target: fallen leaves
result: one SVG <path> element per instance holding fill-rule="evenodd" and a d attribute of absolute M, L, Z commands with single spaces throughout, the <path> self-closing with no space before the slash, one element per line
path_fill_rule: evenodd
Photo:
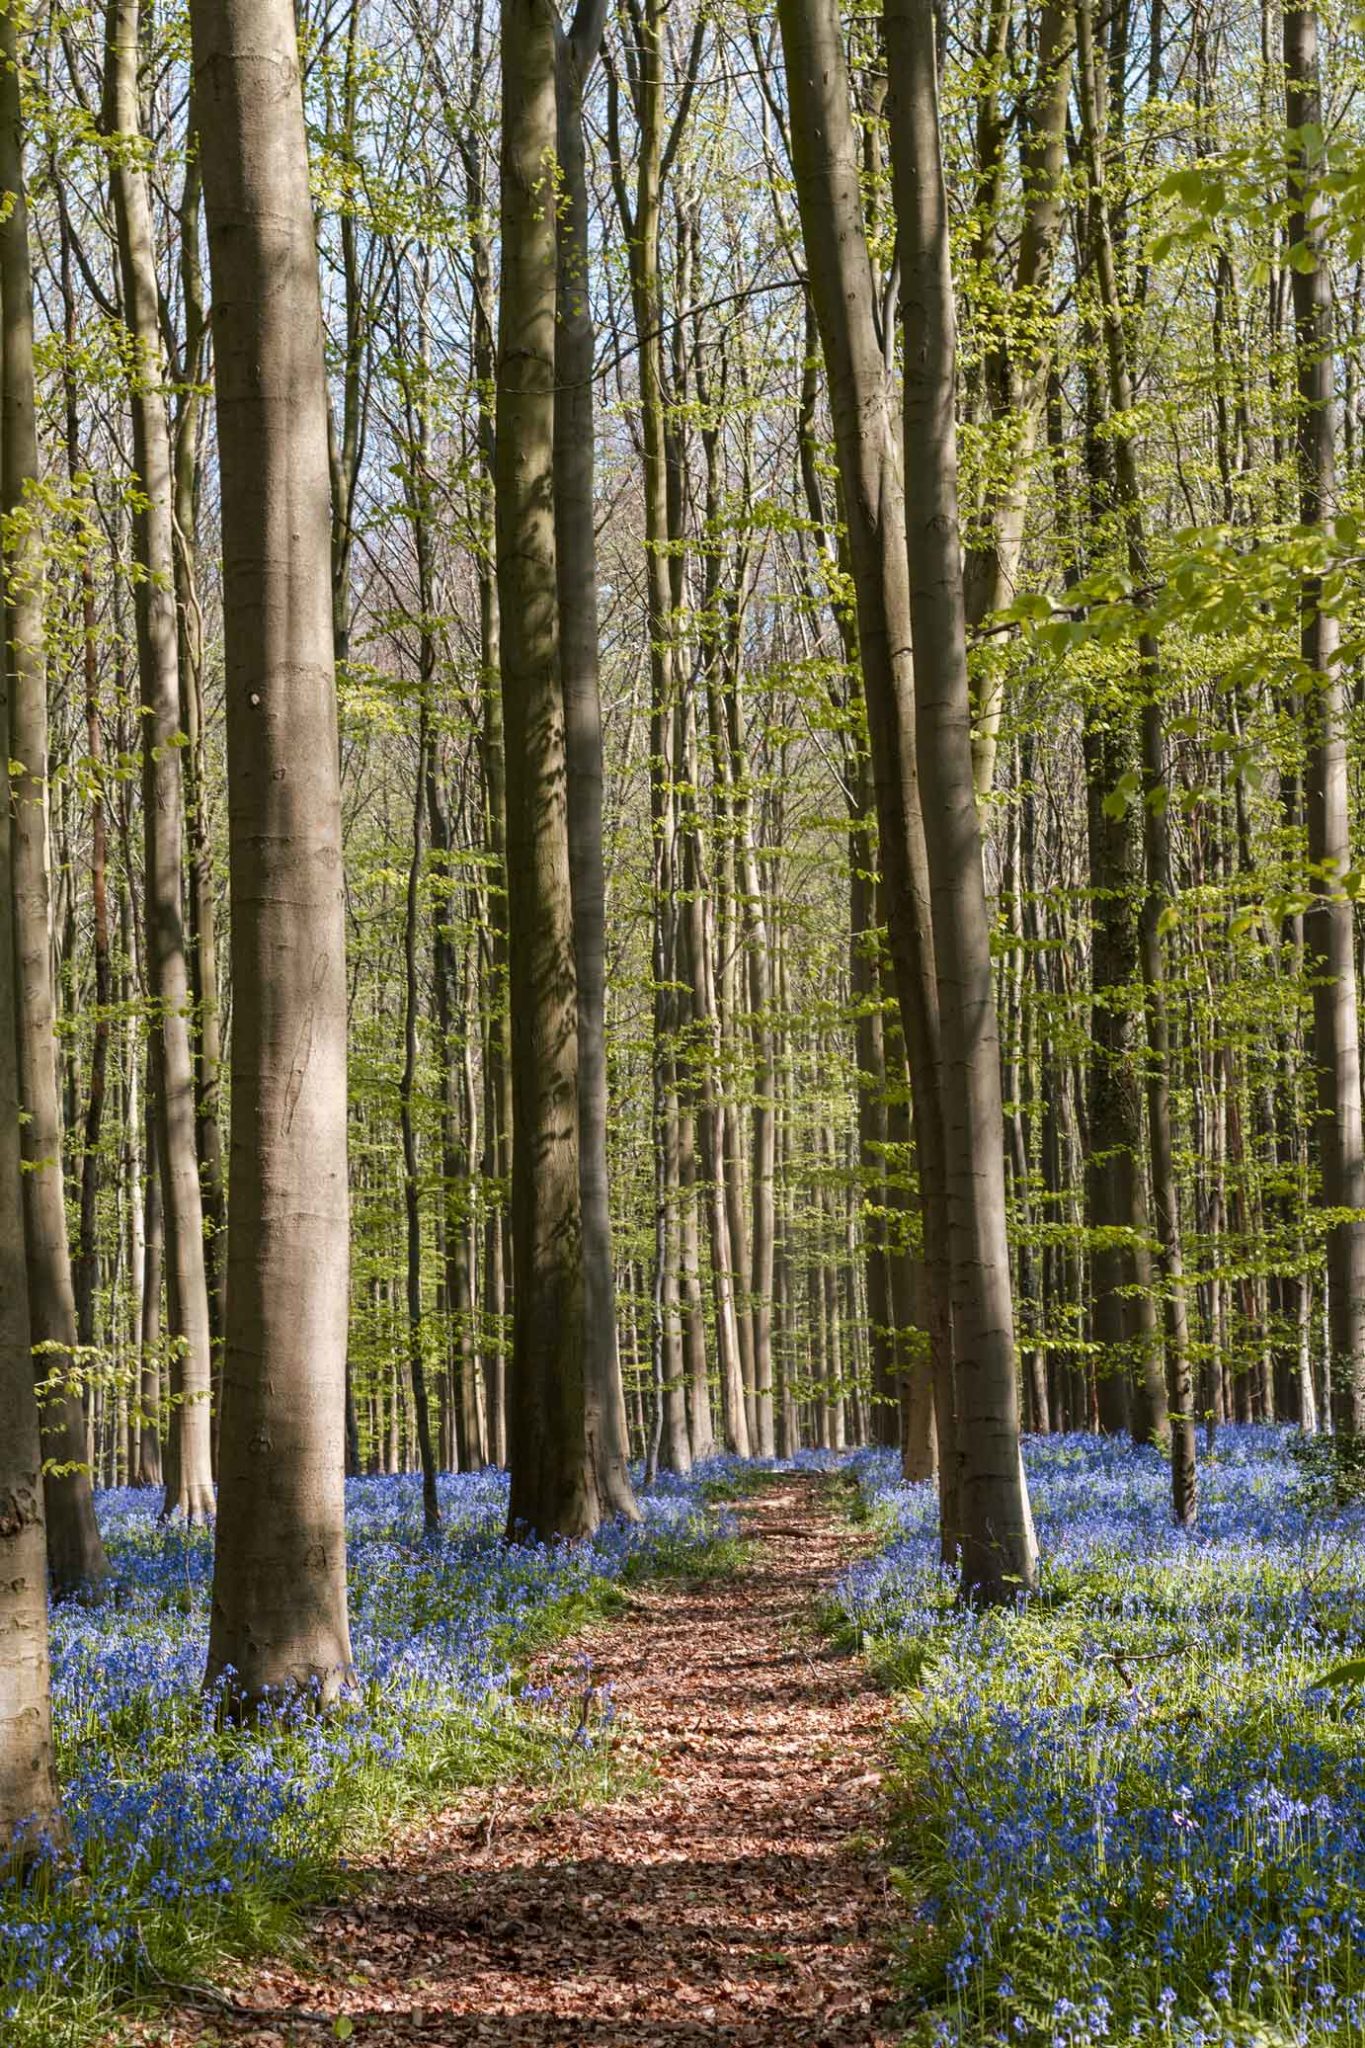
<path fill-rule="evenodd" d="M 361 1869 L 362 1890 L 317 1923 L 308 1961 L 259 1969 L 235 1994 L 253 2013 L 215 2012 L 219 2039 L 256 2048 L 314 2048 L 330 2037 L 368 2048 L 489 2043 L 505 2048 L 677 2048 L 722 2040 L 752 2048 L 884 2048 L 896 2039 L 879 1953 L 890 1924 L 885 1874 L 871 1846 L 880 1832 L 880 1751 L 890 1708 L 859 1665 L 832 1652 L 809 1628 L 810 1601 L 850 1554 L 856 1539 L 834 1519 L 813 1479 L 789 1478 L 745 1502 L 746 1534 L 757 1539 L 749 1565 L 733 1581 L 632 1592 L 623 1615 L 542 1661 L 548 1677 L 589 1652 L 597 1683 L 610 1682 L 625 1735 L 654 1765 L 643 1791 L 585 1811 L 544 1811 L 532 1792 L 500 1786 L 407 1833 Z M 134 2029 L 149 2048 L 179 2048 L 207 2038 L 198 2014 L 184 2009 Z"/>

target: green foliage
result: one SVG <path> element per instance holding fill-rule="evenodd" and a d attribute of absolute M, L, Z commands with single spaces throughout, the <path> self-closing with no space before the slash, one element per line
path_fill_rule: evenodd
<path fill-rule="evenodd" d="M 1291 1441 L 1290 1451 L 1298 1471 L 1300 1491 L 1308 1513 L 1320 1515 L 1347 1507 L 1365 1505 L 1365 1436 L 1339 1431 L 1329 1436 L 1325 1434 L 1297 1437 Z"/>

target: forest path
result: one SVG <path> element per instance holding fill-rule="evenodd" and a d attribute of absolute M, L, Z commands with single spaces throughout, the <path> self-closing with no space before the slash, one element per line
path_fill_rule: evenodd
<path fill-rule="evenodd" d="M 587 1652 L 594 1684 L 611 1686 L 628 1758 L 642 1765 L 619 1799 L 580 1810 L 544 1810 L 543 1793 L 511 1787 L 474 1789 L 449 1811 L 417 1825 L 364 1865 L 359 1892 L 320 1917 L 301 1961 L 255 1970 L 233 1998 L 264 2011 L 154 2023 L 150 2039 L 166 2045 L 212 2034 L 231 2042 L 314 2044 L 339 2034 L 355 2046 L 494 2043 L 494 2048 L 682 2048 L 719 2041 L 765 2048 L 871 2048 L 896 2040 L 881 1954 L 892 1916 L 885 1874 L 874 1848 L 882 1823 L 878 1768 L 891 1708 L 858 1661 L 835 1652 L 813 1627 L 812 1601 L 861 1545 L 814 1476 L 784 1476 L 737 1504 L 752 1552 L 738 1575 L 707 1584 L 659 1583 L 631 1590 L 626 1615 L 579 1634 L 538 1661 L 539 1675 L 565 1677 Z"/>

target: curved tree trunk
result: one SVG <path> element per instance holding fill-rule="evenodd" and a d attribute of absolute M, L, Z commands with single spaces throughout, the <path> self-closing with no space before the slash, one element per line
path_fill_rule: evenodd
<path fill-rule="evenodd" d="M 433 1439 L 426 1371 L 422 1283 L 422 1230 L 418 1143 L 413 1108 L 417 1080 L 420 1005 L 419 958 L 422 877 L 425 863 L 423 831 L 434 787 L 432 711 L 438 662 L 435 620 L 437 594 L 431 556 L 428 393 L 430 364 L 427 312 L 429 267 L 423 254 L 418 317 L 420 380 L 415 402 L 410 383 L 405 390 L 409 451 L 408 508 L 417 563 L 419 620 L 418 747 L 412 806 L 412 835 L 405 903 L 404 936 L 404 1057 L 399 1086 L 406 1236 L 406 1294 L 409 1367 L 421 1477 L 425 1534 L 435 1536 L 440 1524 L 437 1482 L 438 1455 Z M 442 1056 L 449 1091 L 451 1056 L 448 1034 L 442 1031 Z M 449 996 L 437 991 L 438 1019 Z M 438 975 L 443 964 L 438 948 Z"/>
<path fill-rule="evenodd" d="M 892 967 L 913 1085 L 925 1252 L 927 1316 L 938 1435 L 941 1545 L 945 1559 L 956 1554 L 958 1527 L 958 1471 L 943 1120 L 939 1071 L 939 1017 L 925 824 L 921 807 L 904 502 L 887 401 L 885 368 L 860 196 L 861 165 L 854 137 L 839 14 L 828 0 L 785 0 L 779 10 L 792 108 L 792 149 L 811 285 L 827 370 L 853 575 L 879 837 L 879 858 Z"/>
<path fill-rule="evenodd" d="M 330 578 L 330 496 L 320 297 L 294 16 L 290 0 L 193 0 L 193 51 L 211 265 L 223 530 L 233 1019 L 231 1075 L 231 1220 L 216 1553 L 207 1682 L 229 1671 L 237 1710 L 250 1713 L 267 1692 L 314 1686 L 325 1701 L 351 1672 L 344 1537 L 344 1406 L 348 1291 L 346 998 L 339 775 Z"/>
<path fill-rule="evenodd" d="M 886 0 L 892 158 L 899 230 L 905 351 L 904 452 L 906 474 L 915 480 L 914 516 L 907 519 L 919 765 L 924 779 L 924 810 L 941 1034 L 940 1078 L 950 1258 L 964 1597 L 1007 1601 L 1036 1579 L 1036 1550 L 1021 1457 L 1006 1205 L 998 1027 L 992 984 L 989 924 L 974 783 L 957 492 L 955 405 L 955 316 L 938 116 L 934 15 L 917 0 Z"/>

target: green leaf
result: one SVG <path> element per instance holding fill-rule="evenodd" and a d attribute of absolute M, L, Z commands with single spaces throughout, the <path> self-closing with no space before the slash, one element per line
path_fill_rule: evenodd
<path fill-rule="evenodd" d="M 1310 1684 L 1310 1689 L 1319 1687 L 1352 1685 L 1365 1681 L 1365 1658 L 1358 1658 L 1339 1665 L 1313 1679 Z"/>
<path fill-rule="evenodd" d="M 354 2022 L 347 2014 L 339 2014 L 334 2022 L 333 2032 L 336 2039 L 340 2041 L 348 2041 L 354 2033 Z"/>
<path fill-rule="evenodd" d="M 1123 816 L 1132 798 L 1138 791 L 1141 785 L 1141 776 L 1136 770 L 1129 770 L 1120 779 L 1112 791 L 1103 798 L 1103 811 L 1108 818 L 1118 819 Z"/>

